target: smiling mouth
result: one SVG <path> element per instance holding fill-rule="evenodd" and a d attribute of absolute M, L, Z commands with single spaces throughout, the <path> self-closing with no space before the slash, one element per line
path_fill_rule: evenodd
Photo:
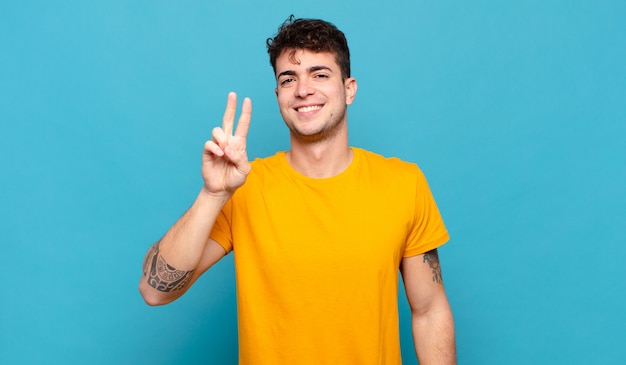
<path fill-rule="evenodd" d="M 322 108 L 322 105 L 311 105 L 313 106 L 308 106 L 300 107 L 296 109 L 297 111 L 303 113 L 310 112 L 318 110 Z"/>

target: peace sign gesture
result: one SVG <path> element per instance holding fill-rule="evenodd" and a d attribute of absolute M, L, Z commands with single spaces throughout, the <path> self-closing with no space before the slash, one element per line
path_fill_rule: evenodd
<path fill-rule="evenodd" d="M 212 139 L 205 143 L 202 161 L 202 173 L 204 181 L 204 188 L 212 195 L 230 195 L 245 182 L 247 175 L 250 171 L 251 167 L 248 161 L 246 146 L 246 140 L 251 119 L 252 105 L 250 98 L 244 98 L 240 115 L 235 132 L 233 133 L 234 122 L 237 105 L 237 95 L 230 91 L 221 127 L 215 127 L 212 132 Z"/>

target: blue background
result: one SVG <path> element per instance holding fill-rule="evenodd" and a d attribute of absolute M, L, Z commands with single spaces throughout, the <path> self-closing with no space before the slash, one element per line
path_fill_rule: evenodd
<path fill-rule="evenodd" d="M 351 45 L 353 74 L 359 82 L 358 96 L 350 111 L 351 144 L 418 163 L 426 173 L 453 239 L 440 252 L 448 294 L 455 313 L 459 364 L 622 364 L 626 357 L 625 236 L 626 206 L 626 1 L 318 1 L 302 4 L 291 1 L 0 1 L 0 244 L 2 283 L 0 290 L 0 364 L 235 364 L 237 355 L 236 316 L 232 254 L 220 262 L 179 301 L 156 309 L 146 306 L 136 290 L 144 253 L 190 205 L 201 185 L 200 153 L 212 127 L 220 123 L 228 90 L 253 98 L 254 108 L 248 151 L 252 158 L 288 148 L 288 135 L 276 107 L 273 76 L 263 44 L 289 14 L 328 19 L 345 31 Z M 404 363 L 414 365 L 406 300 L 400 302 Z"/>

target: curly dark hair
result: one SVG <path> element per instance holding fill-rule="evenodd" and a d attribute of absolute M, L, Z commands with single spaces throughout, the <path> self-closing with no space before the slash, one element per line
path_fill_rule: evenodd
<path fill-rule="evenodd" d="M 268 52 L 273 70 L 276 72 L 276 61 L 283 51 L 289 50 L 291 59 L 297 50 L 305 49 L 315 52 L 329 52 L 334 53 L 342 74 L 343 79 L 350 77 L 350 57 L 348 45 L 344 33 L 331 23 L 317 19 L 311 19 L 295 18 L 292 14 L 279 28 L 277 34 L 272 38 L 268 38 L 266 42 Z"/>

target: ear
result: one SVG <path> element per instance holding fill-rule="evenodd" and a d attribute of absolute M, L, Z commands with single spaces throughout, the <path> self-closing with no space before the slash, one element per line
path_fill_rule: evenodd
<path fill-rule="evenodd" d="M 275 94 L 278 99 L 278 88 L 276 87 L 274 91 L 275 91 Z"/>
<path fill-rule="evenodd" d="M 356 95 L 357 90 L 358 86 L 356 79 L 352 78 L 347 78 L 344 83 L 345 88 L 346 92 L 346 105 L 351 105 L 353 102 Z"/>

